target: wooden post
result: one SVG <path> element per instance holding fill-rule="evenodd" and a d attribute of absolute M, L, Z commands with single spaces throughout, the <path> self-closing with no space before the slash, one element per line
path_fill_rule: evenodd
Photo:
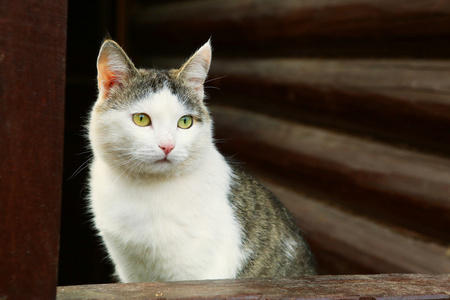
<path fill-rule="evenodd" d="M 0 110 L 0 282 L 0 299 L 53 299 L 56 293 L 59 240 L 60 201 L 61 195 L 63 138 L 66 40 L 67 0 L 50 1 L 31 0 L 27 1 L 0 1 Z"/>

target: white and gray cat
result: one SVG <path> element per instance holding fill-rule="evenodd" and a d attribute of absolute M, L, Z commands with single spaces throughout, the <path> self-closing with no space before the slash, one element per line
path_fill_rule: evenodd
<path fill-rule="evenodd" d="M 204 103 L 204 84 L 210 65 L 212 49 L 208 40 L 180 69 L 170 70 L 137 69 L 118 44 L 108 39 L 103 43 L 97 60 L 99 96 L 92 110 L 88 127 L 90 143 L 94 154 L 90 172 L 90 202 L 96 228 L 103 240 L 121 282 L 193 280 L 231 278 L 296 276 L 315 274 L 314 260 L 308 246 L 288 212 L 274 195 L 241 169 L 230 166 L 214 145 L 211 117 Z"/>

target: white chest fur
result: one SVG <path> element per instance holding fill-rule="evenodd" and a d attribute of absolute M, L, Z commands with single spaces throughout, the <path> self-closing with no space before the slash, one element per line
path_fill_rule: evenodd
<path fill-rule="evenodd" d="M 91 168 L 91 207 L 94 214 L 95 223 L 107 247 L 121 281 L 126 282 L 234 278 L 242 264 L 243 256 L 241 249 L 241 232 L 240 227 L 227 200 L 227 196 L 231 175 L 230 169 L 222 157 L 215 149 L 211 149 L 210 154 L 203 164 L 188 175 L 167 179 L 158 179 L 150 182 L 140 183 L 118 176 L 99 158 L 95 159 Z"/>

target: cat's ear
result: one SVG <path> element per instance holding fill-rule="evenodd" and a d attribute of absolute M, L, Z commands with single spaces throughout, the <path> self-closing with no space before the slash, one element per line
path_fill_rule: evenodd
<path fill-rule="evenodd" d="M 138 74 L 137 70 L 132 62 L 121 47 L 115 42 L 112 40 L 108 39 L 103 42 L 97 61 L 98 79 L 98 85 L 101 99 L 107 96 L 111 88 L 117 85 L 121 85 L 131 76 Z"/>
<path fill-rule="evenodd" d="M 177 77 L 182 78 L 186 84 L 197 92 L 202 99 L 204 95 L 204 83 L 208 73 L 210 67 L 212 52 L 210 43 L 209 39 L 202 47 L 197 50 L 195 54 L 190 57 L 186 62 L 178 71 Z"/>

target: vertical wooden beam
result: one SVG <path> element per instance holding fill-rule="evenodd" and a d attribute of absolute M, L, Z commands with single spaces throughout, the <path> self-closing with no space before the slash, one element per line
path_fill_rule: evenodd
<path fill-rule="evenodd" d="M 55 297 L 56 290 L 59 241 L 60 207 L 62 171 L 63 135 L 65 82 L 66 29 L 67 25 L 67 0 L 44 1 L 40 0 L 0 1 L 0 197 L 0 299 L 51 299 Z"/>

